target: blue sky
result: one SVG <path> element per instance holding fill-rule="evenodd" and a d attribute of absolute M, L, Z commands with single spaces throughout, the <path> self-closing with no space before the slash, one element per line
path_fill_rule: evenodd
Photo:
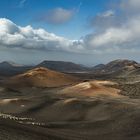
<path fill-rule="evenodd" d="M 140 0 L 1 0 L 0 3 L 0 61 L 7 60 L 13 61 L 26 64 L 37 63 L 45 59 L 50 60 L 59 60 L 72 61 L 76 63 L 80 63 L 88 65 L 92 65 L 100 63 L 105 63 L 112 60 L 117 59 L 133 59 L 140 62 L 140 26 Z"/>
<path fill-rule="evenodd" d="M 34 27 L 37 28 L 41 27 L 46 29 L 47 31 L 55 33 L 55 34 L 67 37 L 71 39 L 77 39 L 91 31 L 91 28 L 88 28 L 88 21 L 87 23 L 88 18 L 89 18 L 106 9 L 108 0 L 24 0 L 2 0 L 4 1 L 0 1 L 0 17 L 8 18 L 17 24 L 23 26 L 30 24 Z M 58 8 L 59 7 L 70 10 L 74 9 L 75 11 L 74 16 L 73 14 L 72 20 L 61 25 L 55 25 L 44 22 L 41 22 L 37 21 L 37 17 L 42 14 L 52 9 Z M 22 1 L 24 1 L 24 2 L 21 6 Z M 74 35 L 73 32 L 73 28 L 74 30 Z"/>

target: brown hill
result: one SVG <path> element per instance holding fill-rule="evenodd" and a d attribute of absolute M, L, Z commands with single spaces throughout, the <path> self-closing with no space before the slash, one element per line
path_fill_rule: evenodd
<path fill-rule="evenodd" d="M 72 76 L 70 76 L 66 74 L 50 70 L 46 68 L 40 67 L 41 68 L 37 68 L 30 70 L 23 74 L 20 74 L 9 79 L 5 82 L 8 87 L 56 87 L 72 84 L 78 81 L 78 78 L 76 78 Z"/>
<path fill-rule="evenodd" d="M 112 61 L 105 65 L 102 65 L 99 67 L 100 66 L 96 67 L 98 66 L 93 67 L 93 71 L 95 72 L 104 73 L 112 73 L 124 71 L 129 71 L 134 70 L 140 67 L 140 64 L 134 61 L 130 60 L 124 60 L 126 59 L 122 60 L 124 59 L 120 59 Z"/>
<path fill-rule="evenodd" d="M 120 90 L 115 88 L 110 87 L 118 84 L 110 81 L 96 81 L 96 80 L 94 81 L 84 82 L 74 85 L 67 87 L 62 90 L 61 89 L 61 94 L 63 94 L 69 96 L 78 96 L 93 97 L 97 96 L 104 97 L 112 97 L 110 98 L 122 97 L 119 94 Z"/>

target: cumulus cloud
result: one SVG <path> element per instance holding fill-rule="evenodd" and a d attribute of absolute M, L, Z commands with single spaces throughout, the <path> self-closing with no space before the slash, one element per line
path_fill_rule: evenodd
<path fill-rule="evenodd" d="M 41 29 L 35 29 L 30 26 L 22 27 L 15 24 L 11 21 L 7 19 L 1 18 L 0 21 L 0 46 L 11 48 L 31 49 L 40 50 L 60 51 L 71 51 L 69 52 L 75 51 L 75 52 L 79 51 L 83 49 L 83 47 L 80 40 L 69 40 L 65 38 L 57 36 L 55 34 L 47 32 L 46 30 L 39 28 Z"/>
<path fill-rule="evenodd" d="M 76 53 L 81 53 L 86 54 L 84 53 L 93 54 L 112 54 L 119 53 L 117 54 L 126 53 L 124 54 L 131 53 L 140 53 L 140 15 L 139 13 L 135 14 L 134 13 L 134 12 L 139 1 L 135 0 L 130 0 L 126 1 L 122 0 L 119 6 L 120 13 L 118 14 L 116 10 L 116 9 L 104 11 L 103 13 L 99 13 L 95 18 L 94 22 L 93 27 L 96 27 L 96 31 L 91 34 L 89 34 L 83 37 L 79 40 L 70 40 L 66 38 L 58 36 L 52 33 L 50 33 L 43 29 L 34 29 L 34 28 L 30 26 L 22 27 L 17 25 L 11 21 L 7 19 L 1 18 L 0 21 L 0 47 L 7 48 L 13 48 L 33 50 L 48 51 L 60 51 Z M 129 17 L 127 17 L 127 9 L 126 10 L 127 5 L 133 9 Z M 63 17 L 67 17 L 66 15 L 70 15 L 68 13 L 61 18 L 63 19 L 58 18 L 56 22 L 60 23 L 60 21 L 65 21 Z M 60 13 L 65 10 L 59 9 L 58 16 L 59 18 L 59 11 Z M 124 15 L 122 16 L 118 17 L 120 16 L 118 15 Z"/>
<path fill-rule="evenodd" d="M 121 3 L 119 3 L 117 9 L 114 9 L 114 12 L 111 10 L 106 11 L 102 13 L 100 13 L 94 17 L 93 18 L 92 22 L 90 21 L 91 22 L 93 27 L 97 29 L 95 33 L 88 35 L 85 38 L 85 42 L 87 42 L 89 47 L 93 49 L 93 47 L 99 49 L 99 47 L 101 51 L 108 50 L 112 53 L 116 51 L 116 50 L 120 53 L 127 51 L 130 52 L 140 52 L 140 46 L 139 48 L 140 41 L 140 37 L 139 39 L 140 33 L 140 26 L 139 28 L 140 22 L 140 13 L 137 11 L 140 11 L 140 1 L 138 0 L 121 0 Z"/>
<path fill-rule="evenodd" d="M 41 21 L 53 24 L 61 24 L 69 21 L 73 16 L 75 11 L 70 9 L 71 10 L 68 9 L 60 8 L 56 8 L 48 11 L 44 14 L 38 17 L 38 20 Z"/>
<path fill-rule="evenodd" d="M 102 13 L 100 13 L 95 16 L 91 18 L 90 19 L 89 24 L 91 27 L 98 28 L 98 31 L 100 28 L 100 30 L 111 26 L 113 25 L 114 27 L 114 25 L 117 26 L 117 25 L 120 26 L 120 24 L 119 19 L 117 22 L 116 18 L 115 11 L 111 10 L 108 10 Z"/>

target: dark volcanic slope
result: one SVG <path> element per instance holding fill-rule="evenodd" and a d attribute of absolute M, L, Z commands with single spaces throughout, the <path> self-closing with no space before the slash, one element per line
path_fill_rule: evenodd
<path fill-rule="evenodd" d="M 24 93 L 19 93 L 19 96 L 15 95 L 16 99 L 10 99 L 14 97 L 9 94 L 9 100 L 3 99 L 0 100 L 0 110 L 3 110 L 4 115 L 8 114 L 12 114 L 12 116 L 17 116 L 20 118 L 24 117 L 29 119 L 24 120 L 20 119 L 15 119 L 9 120 L 11 116 L 4 120 L 0 116 L 0 138 L 3 140 L 48 140 L 46 139 L 53 140 L 140 140 L 140 118 L 139 120 L 140 112 L 140 99 L 131 99 L 127 97 L 121 96 L 113 96 L 117 94 L 115 92 L 114 95 L 107 96 L 100 94 L 102 87 L 103 89 L 103 93 L 109 94 L 107 91 L 111 92 L 113 88 L 109 87 L 112 83 L 105 81 L 96 81 L 93 83 L 83 83 L 73 86 L 68 87 L 64 87 L 64 90 L 57 89 L 59 92 L 54 89 L 50 92 L 45 88 L 29 89 L 22 91 Z M 93 96 L 87 96 L 86 93 L 91 92 Z M 41 125 L 36 124 L 39 122 Z M 97 93 L 100 96 L 96 96 Z M 31 120 L 28 118 L 34 118 Z"/>
<path fill-rule="evenodd" d="M 54 71 L 50 70 L 49 69 L 40 67 L 41 68 L 36 68 L 32 70 L 26 72 L 26 73 L 15 76 L 5 81 L 8 86 L 13 87 L 11 86 L 16 87 L 57 87 L 67 85 L 74 83 L 78 81 L 78 79 L 72 76 L 69 76 L 69 75 Z"/>
<path fill-rule="evenodd" d="M 140 78 L 136 75 L 134 79 L 135 73 L 139 74 L 139 63 L 120 60 L 107 64 L 107 69 L 114 73 L 114 71 L 126 73 L 130 72 L 133 76 L 128 78 L 124 77 L 116 77 L 116 82 L 99 80 L 80 82 L 77 78 L 58 72 L 53 71 L 45 68 L 36 68 L 25 73 L 13 77 L 6 81 L 9 88 L 0 87 L 0 140 L 63 140 L 140 140 L 140 97 Z M 57 88 L 36 88 L 38 87 L 59 87 Z M 134 99 L 127 97 L 129 96 L 134 98 Z M 10 90 L 12 86 L 14 89 Z M 102 75 L 101 78 L 105 78 Z"/>
<path fill-rule="evenodd" d="M 73 72 L 86 71 L 89 69 L 81 65 L 76 64 L 71 62 L 57 61 L 43 61 L 43 62 L 37 65 L 36 67 L 44 67 L 54 70 L 62 72 Z"/>

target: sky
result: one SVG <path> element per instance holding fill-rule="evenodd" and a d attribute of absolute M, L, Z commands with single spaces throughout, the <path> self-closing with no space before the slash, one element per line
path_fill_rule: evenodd
<path fill-rule="evenodd" d="M 0 61 L 14 61 L 18 63 L 27 64 L 35 64 L 40 62 L 44 60 L 51 60 L 70 61 L 81 64 L 88 65 L 93 65 L 101 63 L 106 63 L 109 61 L 117 59 L 132 59 L 136 61 L 140 62 L 140 0 L 5 0 L 0 2 Z"/>

